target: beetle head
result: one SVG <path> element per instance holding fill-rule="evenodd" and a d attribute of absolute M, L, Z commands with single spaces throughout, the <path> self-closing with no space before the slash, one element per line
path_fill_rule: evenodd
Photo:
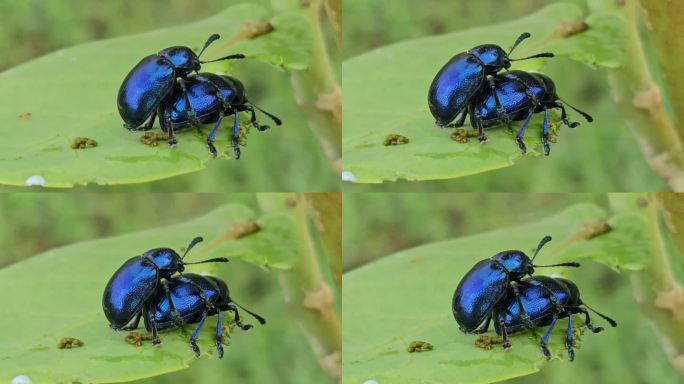
<path fill-rule="evenodd" d="M 509 280 L 516 281 L 522 279 L 524 276 L 533 274 L 534 270 L 531 259 L 523 252 L 518 250 L 502 251 L 491 258 L 491 259 L 498 262 L 504 266 L 508 272 Z"/>
<path fill-rule="evenodd" d="M 485 66 L 485 72 L 490 75 L 495 74 L 502 70 L 510 67 L 510 61 L 505 51 L 497 45 L 489 44 L 474 47 L 468 52 L 479 58 Z"/>
<path fill-rule="evenodd" d="M 188 47 L 179 46 L 167 48 L 159 52 L 159 55 L 162 56 L 171 62 L 174 67 L 176 72 L 176 76 L 184 77 L 190 74 L 192 71 L 199 70 L 200 66 L 200 62 L 198 56 Z"/>
<path fill-rule="evenodd" d="M 162 277 L 168 277 L 178 271 L 182 272 L 184 270 L 182 259 L 179 254 L 172 249 L 168 248 L 155 248 L 144 253 L 143 257 L 154 263 L 159 271 Z"/>

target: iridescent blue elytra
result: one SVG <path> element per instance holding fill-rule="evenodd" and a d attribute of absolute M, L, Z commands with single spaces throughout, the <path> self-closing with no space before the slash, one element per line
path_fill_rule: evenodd
<path fill-rule="evenodd" d="M 494 88 L 483 88 L 472 100 L 469 109 L 472 127 L 480 131 L 480 140 L 484 141 L 484 128 L 512 121 L 525 120 L 516 136 L 516 141 L 521 151 L 526 153 L 526 146 L 523 140 L 524 135 L 533 113 L 544 112 L 544 123 L 542 133 L 542 142 L 545 154 L 549 155 L 550 151 L 549 140 L 549 126 L 548 109 L 559 108 L 562 114 L 561 118 L 564 124 L 571 128 L 576 127 L 580 123 L 568 121 L 564 105 L 556 94 L 556 87 L 550 78 L 542 74 L 530 73 L 516 70 L 500 74 L 493 78 Z M 570 107 L 582 114 L 589 122 L 593 121 L 592 117 L 570 105 L 565 103 Z"/>
<path fill-rule="evenodd" d="M 246 111 L 251 112 L 251 122 L 253 127 L 260 131 L 267 130 L 269 126 L 259 124 L 256 119 L 255 108 L 267 115 L 278 125 L 282 124 L 280 119 L 249 102 L 246 97 L 244 85 L 237 78 L 209 73 L 200 73 L 185 80 L 185 90 L 177 86 L 161 107 L 160 123 L 163 131 L 168 132 L 178 131 L 203 124 L 214 123 L 214 126 L 207 139 L 207 145 L 212 156 L 216 157 L 217 151 L 213 144 L 219 126 L 225 116 L 234 115 L 232 142 L 236 158 L 240 159 L 239 136 L 239 112 Z M 196 118 L 189 118 L 190 114 Z"/>
<path fill-rule="evenodd" d="M 150 300 L 149 316 L 145 316 L 145 326 L 148 331 L 152 330 L 155 325 L 158 330 L 174 329 L 185 324 L 198 323 L 190 341 L 193 350 L 198 357 L 201 353 L 196 343 L 201 327 L 208 316 L 217 315 L 216 344 L 219 358 L 223 357 L 222 338 L 222 311 L 230 311 L 234 313 L 234 319 L 237 326 L 246 331 L 253 327 L 248 324 L 243 324 L 239 315 L 238 306 L 256 318 L 260 324 L 265 324 L 265 319 L 258 315 L 241 307 L 231 299 L 227 285 L 224 281 L 214 276 L 191 274 L 185 274 L 169 283 L 169 295 L 162 289 L 157 289 L 156 293 Z M 175 304 L 175 315 L 172 309 L 171 303 Z"/>
<path fill-rule="evenodd" d="M 511 334 L 521 332 L 540 326 L 549 326 L 541 342 L 541 348 L 544 355 L 549 360 L 551 356 L 547 346 L 550 334 L 557 320 L 563 318 L 568 318 L 568 325 L 565 342 L 570 362 L 574 360 L 572 314 L 585 314 L 585 325 L 594 333 L 602 332 L 603 328 L 592 325 L 587 308 L 608 321 L 613 328 L 618 324 L 612 319 L 595 311 L 581 301 L 578 287 L 572 282 L 566 279 L 543 276 L 535 276 L 523 280 L 517 283 L 517 297 L 511 289 L 497 306 L 494 317 L 497 319 L 494 323 L 496 333 L 503 336 L 505 343 L 504 347 L 510 348 L 510 344 L 507 344 L 507 336 Z M 526 315 L 528 319 L 524 320 Z"/>
<path fill-rule="evenodd" d="M 176 78 L 184 79 L 193 71 L 199 71 L 201 64 L 215 61 L 233 59 L 241 59 L 245 56 L 240 54 L 226 56 L 212 61 L 200 61 L 199 57 L 212 42 L 221 37 L 217 34 L 213 34 L 206 42 L 199 54 L 195 54 L 191 48 L 183 46 L 177 46 L 164 49 L 157 54 L 150 55 L 144 58 L 128 73 L 119 89 L 117 100 L 117 104 L 120 115 L 124 122 L 124 127 L 130 130 L 137 130 L 147 120 L 149 122 L 141 129 L 148 130 L 153 126 L 159 106 L 171 93 L 176 83 Z M 170 135 L 170 144 L 174 144 Z"/>
<path fill-rule="evenodd" d="M 490 258 L 479 262 L 465 274 L 459 283 L 452 298 L 452 312 L 460 330 L 466 333 L 480 333 L 482 329 L 477 329 L 485 320 L 487 326 L 498 303 L 509 293 L 514 282 L 520 281 L 523 277 L 533 274 L 535 267 L 547 267 L 546 265 L 538 266 L 533 265 L 533 260 L 544 245 L 551 240 L 551 236 L 545 236 L 538 245 L 531 260 L 523 251 L 514 250 L 499 252 Z M 578 267 L 579 263 L 561 263 L 552 266 L 567 266 Z"/>
<path fill-rule="evenodd" d="M 520 42 L 529 37 L 530 33 L 523 33 L 517 39 L 510 51 L 506 53 L 500 46 L 491 44 L 479 45 L 466 52 L 459 53 L 453 57 L 442 67 L 433 80 L 428 93 L 428 105 L 437 125 L 441 127 L 447 127 L 459 114 L 463 113 L 460 123 L 465 119 L 466 107 L 471 99 L 490 82 L 489 87 L 493 87 L 487 76 L 494 76 L 503 69 L 508 69 L 511 64 L 510 54 Z M 551 53 L 542 53 L 524 59 L 536 57 L 553 57 Z"/>
<path fill-rule="evenodd" d="M 160 289 L 168 292 L 168 282 L 173 281 L 175 272 L 184 272 L 185 265 L 209 262 L 227 262 L 227 258 L 216 258 L 199 262 L 187 263 L 182 260 L 190 250 L 203 239 L 197 236 L 190 243 L 182 257 L 171 248 L 156 248 L 127 260 L 112 276 L 106 286 L 103 294 L 102 303 L 103 311 L 112 329 L 118 330 L 128 328 L 127 325 L 133 320 L 134 329 L 149 305 L 150 298 Z M 153 329 L 153 343 L 159 343 L 155 328 Z"/>

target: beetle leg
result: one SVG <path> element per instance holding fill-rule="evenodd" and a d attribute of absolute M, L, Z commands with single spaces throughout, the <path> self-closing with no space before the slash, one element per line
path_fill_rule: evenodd
<path fill-rule="evenodd" d="M 216 343 L 218 355 L 219 358 L 222 358 L 224 353 L 222 342 L 223 342 L 223 333 L 222 335 L 223 329 L 221 315 L 221 314 L 220 310 L 217 310 L 217 324 Z"/>
<path fill-rule="evenodd" d="M 157 116 L 157 110 L 155 110 L 151 116 L 147 124 L 145 124 L 144 128 L 141 130 L 146 131 L 152 129 L 155 120 Z"/>
<path fill-rule="evenodd" d="M 572 313 L 568 310 L 566 312 L 568 319 L 568 326 L 566 338 L 565 342 L 569 360 L 572 361 L 574 360 L 573 339 L 573 332 Z"/>
<path fill-rule="evenodd" d="M 236 107 L 236 110 L 241 111 L 247 111 L 251 113 L 251 117 L 250 121 L 253 127 L 258 130 L 262 132 L 270 128 L 268 125 L 263 125 L 259 124 L 256 118 L 256 115 L 255 110 L 252 106 L 248 105 L 241 105 Z"/>
<path fill-rule="evenodd" d="M 252 328 L 252 325 L 248 324 L 243 324 L 240 318 L 237 306 L 236 307 L 234 303 L 229 303 L 226 307 L 235 314 L 234 319 L 234 320 L 237 326 L 241 328 L 242 330 L 246 331 Z"/>
<path fill-rule="evenodd" d="M 477 111 L 476 111 L 473 116 L 474 116 L 473 122 L 474 121 L 477 127 L 473 127 L 477 129 L 479 134 L 478 137 L 480 144 L 484 144 L 487 140 L 484 130 L 481 117 Z"/>
<path fill-rule="evenodd" d="M 160 282 L 165 292 L 166 297 L 169 303 L 170 311 L 174 324 L 181 327 L 184 323 L 182 319 L 175 306 L 171 297 L 170 290 L 168 285 L 168 281 L 164 280 Z"/>
<path fill-rule="evenodd" d="M 510 119 L 502 105 L 498 97 L 494 80 L 494 77 L 489 76 L 488 81 L 491 88 L 493 97 L 494 97 L 495 103 L 496 108 L 499 121 L 509 126 L 511 120 Z"/>
<path fill-rule="evenodd" d="M 548 110 L 545 106 L 544 109 L 544 121 L 542 135 L 542 142 L 545 155 L 548 156 L 550 152 L 550 147 L 548 139 L 549 133 L 549 123 Z"/>
<path fill-rule="evenodd" d="M 239 114 L 237 110 L 234 110 L 235 119 L 234 121 L 233 134 L 232 141 L 236 160 L 240 160 L 240 155 L 241 153 L 239 145 Z"/>
<path fill-rule="evenodd" d="M 555 324 L 558 319 L 558 317 L 555 313 L 552 320 L 541 342 L 541 348 L 543 353 L 547 360 L 550 360 L 551 356 L 551 355 L 547 347 L 548 341 L 549 338 L 552 330 Z"/>
<path fill-rule="evenodd" d="M 508 336 L 503 316 L 498 316 L 498 319 L 500 327 L 502 339 L 502 346 L 505 351 L 507 351 L 511 349 L 511 345 L 508 339 Z"/>
<path fill-rule="evenodd" d="M 189 98 L 187 92 L 187 88 L 184 79 L 179 79 L 178 83 L 180 87 L 185 101 L 186 107 L 186 114 L 188 118 L 191 125 L 195 127 L 201 125 L 201 123 L 197 117 L 197 115 L 190 103 Z"/>
<path fill-rule="evenodd" d="M 141 310 L 136 314 L 135 318 L 131 324 L 122 328 L 121 329 L 121 330 L 128 331 L 137 329 L 142 315 L 142 310 Z"/>
<path fill-rule="evenodd" d="M 603 331 L 603 327 L 594 327 L 592 323 L 591 322 L 589 313 L 587 309 L 580 307 L 576 307 L 572 308 L 572 313 L 577 313 L 584 314 L 585 316 L 585 324 L 589 330 L 593 332 L 594 333 L 599 333 Z"/>
<path fill-rule="evenodd" d="M 467 108 L 465 108 L 462 113 L 459 119 L 454 123 L 445 125 L 444 128 L 454 128 L 463 126 L 468 112 Z"/>
<path fill-rule="evenodd" d="M 516 141 L 522 153 L 525 154 L 526 152 L 526 146 L 523 141 L 523 136 L 524 138 L 525 131 L 533 114 L 533 109 L 530 109 L 526 118 L 519 130 L 516 136 Z"/>
<path fill-rule="evenodd" d="M 200 350 L 196 342 L 199 336 L 199 332 L 203 324 L 207 317 L 207 313 L 208 312 L 204 311 L 201 318 L 198 323 L 196 328 L 191 337 L 190 341 L 191 347 L 197 358 L 198 357 L 200 356 Z"/>
<path fill-rule="evenodd" d="M 219 117 L 218 118 L 207 139 L 207 145 L 211 154 L 215 159 L 217 156 L 217 151 L 213 143 L 215 139 L 216 133 L 219 127 L 224 116 L 224 112 L 222 109 L 219 113 Z"/>
<path fill-rule="evenodd" d="M 155 346 L 161 344 L 161 340 L 159 339 L 158 334 L 156 322 L 154 318 L 151 314 L 147 307 L 145 310 L 145 314 L 144 314 L 147 320 L 147 322 L 150 326 L 152 333 L 152 344 Z"/>
<path fill-rule="evenodd" d="M 169 135 L 168 142 L 168 146 L 175 146 L 177 143 L 177 141 L 174 134 L 173 125 L 168 115 L 163 112 L 160 107 L 159 119 L 161 127 L 163 132 L 165 132 Z"/>
<path fill-rule="evenodd" d="M 486 333 L 488 330 L 492 317 L 491 313 L 486 319 L 484 325 L 479 328 L 475 330 L 471 333 L 476 334 Z"/>
<path fill-rule="evenodd" d="M 577 122 L 572 122 L 568 121 L 566 112 L 565 108 L 563 104 L 558 102 L 553 102 L 555 103 L 551 104 L 552 107 L 561 109 L 562 114 L 561 118 L 564 124 L 570 128 L 574 128 L 581 124 Z"/>
<path fill-rule="evenodd" d="M 511 285 L 513 293 L 519 308 L 520 309 L 521 319 L 525 328 L 532 330 L 533 333 L 535 333 L 535 325 L 530 319 L 529 315 L 524 307 L 520 298 L 519 287 L 516 285 Z"/>

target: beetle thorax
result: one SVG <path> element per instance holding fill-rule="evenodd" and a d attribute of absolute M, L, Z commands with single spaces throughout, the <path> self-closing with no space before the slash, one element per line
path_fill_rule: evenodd
<path fill-rule="evenodd" d="M 190 74 L 190 72 L 195 71 L 200 69 L 200 64 L 199 59 L 195 53 L 188 47 L 177 46 L 179 47 L 173 47 L 167 48 L 159 52 L 159 56 L 166 58 L 173 65 L 176 70 L 176 76 L 184 77 Z"/>

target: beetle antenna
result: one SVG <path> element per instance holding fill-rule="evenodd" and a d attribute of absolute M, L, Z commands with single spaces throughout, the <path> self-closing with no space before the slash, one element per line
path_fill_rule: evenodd
<path fill-rule="evenodd" d="M 531 260 L 532 261 L 534 260 L 541 249 L 545 244 L 552 240 L 552 237 L 548 235 L 543 237 L 537 247 Z"/>
<path fill-rule="evenodd" d="M 532 266 L 536 268 L 541 267 L 556 267 L 560 266 L 569 267 L 580 267 L 580 264 L 577 262 L 567 262 L 565 263 L 561 263 L 549 265 L 534 265 Z"/>
<path fill-rule="evenodd" d="M 531 35 L 530 33 L 526 32 L 524 32 L 518 37 L 514 44 L 511 48 L 508 53 L 509 56 L 517 46 L 524 40 L 530 37 Z"/>
<path fill-rule="evenodd" d="M 579 113 L 589 122 L 593 122 L 593 117 L 588 114 L 571 105 L 564 100 L 559 98 L 563 103 L 574 110 Z"/>
<path fill-rule="evenodd" d="M 231 301 L 241 309 L 245 311 L 255 318 L 262 325 L 266 323 L 266 321 L 264 318 L 257 314 L 243 307 L 239 304 L 233 301 Z"/>
<path fill-rule="evenodd" d="M 200 61 L 201 65 L 202 64 L 214 62 L 225 60 L 236 59 L 242 59 L 246 58 L 244 54 L 234 54 L 226 56 L 216 59 L 208 61 Z"/>
<path fill-rule="evenodd" d="M 260 108 L 254 104 L 252 103 L 250 103 L 251 105 L 260 111 L 268 116 L 274 121 L 276 125 L 280 126 L 282 123 L 282 122 L 279 118 L 272 114 Z"/>
<path fill-rule="evenodd" d="M 183 263 L 186 265 L 193 264 L 197 264 L 213 262 L 229 262 L 229 259 L 228 259 L 224 257 L 219 257 L 221 258 L 214 258 L 202 261 L 196 262 L 191 262 Z"/>
<path fill-rule="evenodd" d="M 549 52 L 545 52 L 543 53 L 538 54 L 523 58 L 517 59 L 508 59 L 511 61 L 518 61 L 530 59 L 535 58 L 540 58 L 544 57 L 551 58 L 556 56 L 553 53 Z"/>
<path fill-rule="evenodd" d="M 210 44 L 211 44 L 216 40 L 220 38 L 220 35 L 218 34 L 212 34 L 207 40 L 204 45 L 202 49 L 198 55 L 199 58 L 202 54 Z"/>
<path fill-rule="evenodd" d="M 185 252 L 181 258 L 181 261 L 195 245 L 203 241 L 203 238 L 201 236 L 197 236 L 192 240 L 186 249 Z"/>
<path fill-rule="evenodd" d="M 595 310 L 584 303 L 582 303 L 582 304 L 593 312 L 598 315 L 604 319 L 608 322 L 609 322 L 612 327 L 616 327 L 617 326 L 617 322 L 616 321 L 601 313 Z"/>

